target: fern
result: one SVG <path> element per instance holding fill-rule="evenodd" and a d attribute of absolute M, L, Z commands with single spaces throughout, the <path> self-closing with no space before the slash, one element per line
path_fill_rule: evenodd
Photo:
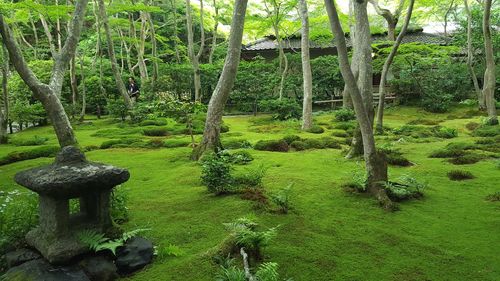
<path fill-rule="evenodd" d="M 117 240 L 109 240 L 100 244 L 94 249 L 95 251 L 96 252 L 104 250 L 108 250 L 112 252 L 114 256 L 115 254 L 116 256 L 116 251 L 118 247 L 120 247 L 124 245 L 124 241 L 120 239 L 115 239 Z"/>
<path fill-rule="evenodd" d="M 105 238 L 104 234 L 96 232 L 97 231 L 91 230 L 83 230 L 77 234 L 78 239 L 84 244 L 89 247 L 90 250 L 96 251 L 100 244 L 104 243 L 109 239 Z"/>
<path fill-rule="evenodd" d="M 256 277 L 258 281 L 278 281 L 279 276 L 278 269 L 278 264 L 273 262 L 268 262 L 266 263 L 262 263 L 259 267 L 256 273 Z"/>
<path fill-rule="evenodd" d="M 128 232 L 124 232 L 122 235 L 122 241 L 125 242 L 132 238 L 136 236 L 140 233 L 151 230 L 149 229 L 143 229 L 139 228 L 141 229 L 136 229 Z"/>
<path fill-rule="evenodd" d="M 147 229 L 138 229 L 123 233 L 121 238 L 115 239 L 106 238 L 104 234 L 91 230 L 84 230 L 78 233 L 77 236 L 80 241 L 81 242 L 86 245 L 92 250 L 96 252 L 107 250 L 111 251 L 115 255 L 118 248 L 122 246 L 130 239 L 134 237 L 138 234 L 142 232 L 149 230 Z"/>
<path fill-rule="evenodd" d="M 226 268 L 222 267 L 220 271 L 217 275 L 215 280 L 218 281 L 244 281 L 248 280 L 246 279 L 244 271 L 234 266 L 230 266 L 232 267 Z"/>

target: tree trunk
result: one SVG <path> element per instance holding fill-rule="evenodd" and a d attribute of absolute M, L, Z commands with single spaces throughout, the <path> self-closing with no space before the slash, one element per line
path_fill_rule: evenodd
<path fill-rule="evenodd" d="M 217 5 L 216 0 L 213 0 L 213 3 L 215 11 L 215 21 L 213 35 L 212 39 L 212 43 L 209 56 L 209 64 L 212 64 L 213 62 L 213 58 L 214 54 L 217 44 L 217 34 L 219 22 L 219 10 Z"/>
<path fill-rule="evenodd" d="M 71 125 L 58 96 L 60 95 L 65 74 L 70 60 L 75 52 L 80 35 L 83 23 L 88 0 L 81 0 L 76 3 L 65 43 L 60 52 L 56 57 L 52 71 L 49 85 L 40 82 L 33 72 L 28 66 L 19 47 L 16 43 L 13 34 L 9 27 L 4 21 L 3 15 L 0 13 L 0 32 L 4 43 L 8 50 L 10 58 L 16 70 L 38 100 L 40 100 L 48 115 L 51 121 L 57 136 L 60 146 L 63 147 L 69 145 L 78 145 Z"/>
<path fill-rule="evenodd" d="M 152 18 L 151 13 L 148 12 L 146 15 L 150 27 L 151 37 L 151 43 L 152 45 L 151 54 L 153 58 L 152 62 L 153 62 L 152 84 L 152 88 L 154 92 L 155 90 L 155 86 L 158 79 L 159 73 L 158 61 L 157 44 L 156 35 L 156 31 L 153 19 Z"/>
<path fill-rule="evenodd" d="M 280 34 L 279 27 L 279 22 L 275 22 L 274 24 L 273 22 L 273 27 L 275 34 L 277 42 L 279 54 L 280 65 L 279 70 L 281 73 L 281 77 L 279 89 L 279 99 L 281 100 L 283 96 L 284 86 L 285 81 L 287 72 L 288 70 L 288 60 L 284 52 L 283 41 Z M 276 9 L 276 7 L 273 8 Z"/>
<path fill-rule="evenodd" d="M 179 41 L 177 27 L 177 11 L 176 2 L 175 0 L 171 0 L 170 2 L 173 10 L 173 16 L 174 24 L 173 28 L 174 42 L 174 46 L 176 61 L 179 65 L 181 62 L 180 55 L 179 51 L 178 42 Z"/>
<path fill-rule="evenodd" d="M 125 85 L 121 76 L 119 70 L 115 55 L 113 42 L 107 16 L 106 9 L 104 4 L 104 0 L 98 0 L 100 22 L 101 22 L 104 28 L 107 41 L 108 45 L 108 53 L 111 63 L 112 70 L 117 88 L 122 96 L 127 107 L 131 108 L 132 106 L 131 100 L 127 92 Z"/>
<path fill-rule="evenodd" d="M 388 32 L 387 39 L 391 41 L 395 41 L 396 39 L 396 28 L 397 22 L 393 21 L 389 21 L 387 22 L 388 26 Z"/>
<path fill-rule="evenodd" d="M 82 108 L 80 113 L 80 117 L 79 119 L 81 123 L 84 120 L 86 112 L 86 87 L 85 82 L 84 63 L 84 57 L 83 53 L 80 57 L 80 70 L 82 90 L 81 92 L 82 100 Z"/>
<path fill-rule="evenodd" d="M 37 29 L 33 20 L 32 16 L 30 14 L 29 18 L 32 29 L 34 36 L 35 43 L 34 52 L 34 59 L 36 60 L 38 59 L 37 50 L 37 46 L 39 46 L 38 34 Z"/>
<path fill-rule="evenodd" d="M 491 27 L 490 23 L 492 0 L 485 0 L 484 5 L 483 27 L 484 41 L 486 60 L 486 68 L 484 76 L 483 94 L 486 104 L 487 111 L 488 115 L 488 123 L 492 125 L 498 124 L 498 121 L 496 109 L 496 103 L 494 95 L 496 82 L 495 71 L 495 60 L 493 50 L 492 38 L 491 31 Z"/>
<path fill-rule="evenodd" d="M 193 150 L 192 159 L 197 160 L 205 151 L 210 150 L 218 151 L 221 147 L 220 136 L 220 128 L 222 121 L 223 111 L 235 81 L 241 54 L 241 46 L 243 34 L 245 17 L 248 0 L 236 0 L 234 10 L 231 26 L 228 49 L 223 69 L 217 85 L 211 97 L 209 104 L 202 142 L 198 147 Z"/>
<path fill-rule="evenodd" d="M 200 75 L 199 60 L 202 54 L 204 47 L 204 40 L 205 42 L 203 23 L 203 0 L 200 0 L 200 21 L 201 39 L 199 52 L 195 55 L 194 44 L 194 40 L 193 23 L 191 11 L 191 5 L 190 0 L 186 0 L 186 15 L 188 38 L 188 51 L 189 55 L 193 68 L 194 81 L 195 97 L 195 101 L 201 101 L 201 80 Z"/>
<path fill-rule="evenodd" d="M 73 116 L 76 112 L 76 108 L 78 96 L 78 85 L 76 73 L 76 54 L 71 58 L 70 63 L 70 83 L 72 95 L 72 105 L 73 107 L 72 114 Z M 74 118 L 74 116 L 71 117 Z"/>
<path fill-rule="evenodd" d="M 392 203 L 388 197 L 380 183 L 387 181 L 387 165 L 384 156 L 378 153 L 375 146 L 375 141 L 370 118 L 364 103 L 361 93 L 349 64 L 347 48 L 344 35 L 335 5 L 333 0 L 325 0 L 325 4 L 330 21 L 332 32 L 333 31 L 338 53 L 340 69 L 345 82 L 351 95 L 356 115 L 361 131 L 364 150 L 364 157 L 366 166 L 367 180 L 367 188 L 370 193 L 375 196 L 384 207 L 388 208 L 392 208 Z M 357 3 L 356 7 L 358 14 L 362 14 L 366 13 L 366 1 L 362 1 L 365 3 Z M 369 25 L 365 21 L 362 25 Z"/>
<path fill-rule="evenodd" d="M 147 17 L 144 11 L 140 13 L 141 26 L 139 40 L 139 44 L 137 49 L 139 70 L 141 78 L 141 81 L 147 81 L 149 80 L 149 76 L 144 56 L 145 50 L 146 31 L 147 21 Z"/>
<path fill-rule="evenodd" d="M 473 64 L 474 58 L 474 52 L 472 44 L 472 15 L 468 5 L 468 0 L 464 0 L 464 6 L 467 17 L 467 55 L 468 53 L 467 60 L 467 65 L 471 76 L 478 101 L 480 111 L 486 109 L 485 101 L 482 94 L 474 68 Z"/>
<path fill-rule="evenodd" d="M 9 116 L 9 111 L 8 88 L 8 83 L 9 61 L 9 57 L 6 49 L 5 48 L 4 44 L 0 44 L 2 45 L 2 61 L 3 63 L 1 67 L 2 73 L 2 96 L 0 99 L 1 103 L 0 104 L 0 144 L 6 144 L 8 141 L 7 135 L 8 135 L 7 131 Z"/>
<path fill-rule="evenodd" d="M 300 0 L 300 11 L 302 22 L 301 47 L 302 61 L 303 83 L 304 94 L 303 95 L 303 101 L 302 130 L 309 130 L 312 126 L 312 74 L 310 61 L 309 42 L 309 20 L 308 13 L 307 4 L 306 0 Z"/>
<path fill-rule="evenodd" d="M 415 0 L 410 0 L 410 2 L 404 24 L 403 23 L 402 29 L 393 45 L 393 47 L 383 66 L 379 88 L 379 100 L 377 112 L 377 123 L 376 130 L 379 132 L 383 132 L 383 117 L 385 101 L 385 91 L 387 76 L 389 72 L 390 67 L 397 53 L 399 47 L 406 33 L 411 17 Z"/>

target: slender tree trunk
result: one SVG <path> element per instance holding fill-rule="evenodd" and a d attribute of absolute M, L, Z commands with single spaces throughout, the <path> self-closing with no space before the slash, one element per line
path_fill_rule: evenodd
<path fill-rule="evenodd" d="M 490 23 L 492 0 L 485 0 L 484 5 L 483 27 L 484 41 L 486 60 L 486 68 L 484 76 L 483 95 L 486 103 L 486 107 L 489 119 L 487 123 L 494 125 L 498 124 L 498 121 L 496 109 L 496 103 L 494 95 L 496 82 L 495 71 L 495 60 L 493 51 L 493 47 L 491 31 L 491 27 Z"/>
<path fill-rule="evenodd" d="M 8 83 L 9 61 L 9 57 L 6 49 L 5 48 L 4 44 L 0 44 L 2 45 L 2 61 L 3 63 L 1 67 L 2 73 L 2 96 L 0 99 L 1 103 L 0 104 L 0 144 L 4 144 L 8 142 L 7 134 L 7 129 L 9 121 L 9 111 L 8 88 Z"/>
<path fill-rule="evenodd" d="M 213 4 L 215 11 L 215 21 L 213 34 L 211 47 L 209 57 L 209 64 L 212 64 L 213 62 L 213 58 L 214 54 L 217 44 L 217 36 L 219 21 L 219 11 L 218 6 L 216 2 L 216 0 L 213 0 Z"/>
<path fill-rule="evenodd" d="M 117 88 L 122 96 L 127 107 L 131 108 L 132 106 L 131 100 L 127 92 L 125 85 L 121 76 L 119 70 L 115 55 L 113 42 L 107 16 L 106 9 L 104 4 L 104 0 L 98 0 L 99 12 L 100 21 L 104 28 L 108 45 L 108 53 L 111 63 L 112 70 Z"/>
<path fill-rule="evenodd" d="M 187 22 L 188 42 L 188 51 L 189 55 L 193 68 L 194 81 L 195 97 L 195 101 L 201 101 L 201 81 L 199 64 L 199 60 L 203 52 L 205 38 L 203 24 L 203 0 L 200 0 L 200 21 L 201 39 L 199 52 L 195 55 L 194 44 L 194 35 L 193 28 L 192 11 L 190 0 L 186 0 L 186 18 Z"/>
<path fill-rule="evenodd" d="M 80 114 L 80 118 L 79 119 L 81 123 L 84 120 L 86 112 L 86 88 L 85 81 L 84 62 L 84 57 L 83 53 L 80 57 L 80 71 L 81 81 L 82 89 L 81 87 L 82 106 Z"/>
<path fill-rule="evenodd" d="M 176 2 L 175 0 L 171 0 L 170 2 L 173 10 L 173 14 L 174 26 L 173 25 L 174 45 L 175 55 L 176 61 L 178 64 L 181 63 L 180 55 L 179 50 L 178 43 L 179 39 L 178 36 L 178 32 L 177 27 L 178 29 L 177 20 L 177 11 Z"/>
<path fill-rule="evenodd" d="M 35 42 L 34 55 L 35 60 L 39 59 L 38 58 L 37 46 L 39 46 L 38 32 L 35 24 L 31 15 L 30 14 L 29 18 L 31 26 L 33 31 L 34 37 Z"/>
<path fill-rule="evenodd" d="M 151 13 L 148 12 L 146 15 L 150 27 L 151 37 L 151 43 L 152 45 L 151 54 L 153 58 L 152 62 L 153 62 L 152 84 L 152 88 L 154 92 L 155 86 L 158 79 L 159 73 L 158 61 L 157 44 L 156 35 L 156 31 L 153 19 L 152 18 Z"/>
<path fill-rule="evenodd" d="M 393 41 L 397 40 L 396 39 L 396 28 L 397 22 L 391 21 L 389 22 L 388 23 L 388 37 L 387 35 L 388 40 Z"/>
<path fill-rule="evenodd" d="M 279 69 L 281 73 L 281 77 L 279 89 L 279 99 L 281 100 L 283 96 L 284 88 L 284 84 L 286 79 L 286 75 L 288 70 L 288 60 L 284 52 L 283 41 L 280 36 L 279 24 L 280 23 L 277 22 L 273 23 L 273 27 L 276 37 L 278 48 L 280 64 Z"/>
<path fill-rule="evenodd" d="M 76 145 L 77 143 L 72 127 L 61 103 L 58 97 L 60 95 L 64 78 L 70 59 L 73 55 L 76 49 L 84 19 L 87 4 L 89 0 L 79 0 L 76 4 L 68 31 L 68 35 L 64 45 L 61 49 L 60 53 L 56 55 L 49 85 L 45 84 L 39 81 L 33 72 L 28 66 L 25 60 L 21 50 L 17 44 L 9 27 L 5 22 L 2 14 L 0 14 L 0 33 L 8 50 L 10 58 L 15 68 L 23 80 L 28 86 L 36 98 L 41 101 L 51 121 L 57 136 L 60 146 L 63 147 L 69 145 Z"/>
<path fill-rule="evenodd" d="M 76 112 L 76 108 L 78 97 L 78 86 L 76 70 L 76 54 L 71 58 L 70 63 L 70 83 L 72 95 L 72 106 L 74 107 L 72 112 L 73 116 Z"/>
<path fill-rule="evenodd" d="M 248 0 L 236 0 L 235 2 L 230 34 L 229 40 L 229 44 L 224 66 L 217 85 L 211 97 L 209 104 L 202 142 L 198 147 L 193 150 L 192 159 L 197 160 L 206 151 L 211 150 L 218 151 L 222 146 L 220 140 L 220 128 L 222 121 L 223 111 L 235 81 L 241 54 L 241 46 L 243 34 L 245 17 Z"/>
<path fill-rule="evenodd" d="M 140 13 L 141 26 L 139 40 L 139 44 L 137 49 L 138 55 L 138 60 L 139 70 L 141 78 L 141 81 L 145 81 L 149 80 L 149 77 L 147 67 L 145 61 L 144 55 L 145 51 L 146 29 L 147 23 L 147 17 L 144 12 Z"/>
<path fill-rule="evenodd" d="M 411 17 L 415 0 L 410 0 L 410 2 L 404 24 L 403 23 L 402 29 L 393 45 L 392 49 L 384 64 L 382 71 L 380 83 L 379 88 L 379 100 L 377 112 L 377 123 L 376 130 L 379 132 L 383 132 L 383 119 L 385 100 L 385 91 L 387 76 L 389 72 L 390 67 L 397 53 L 399 47 L 406 33 Z"/>
<path fill-rule="evenodd" d="M 312 126 L 312 74 L 310 61 L 309 42 L 309 20 L 308 13 L 307 4 L 306 0 L 300 0 L 300 11 L 302 22 L 301 47 L 302 61 L 303 83 L 304 94 L 303 95 L 303 101 L 302 130 L 309 130 Z"/>
<path fill-rule="evenodd" d="M 464 0 L 464 6 L 467 17 L 467 55 L 468 53 L 467 60 L 467 64 L 473 83 L 475 92 L 477 97 L 480 111 L 486 109 L 485 101 L 482 94 L 476 74 L 474 70 L 473 62 L 474 60 L 474 52 L 472 44 L 472 15 L 468 5 L 468 0 Z"/>
<path fill-rule="evenodd" d="M 347 85 L 352 98 L 354 107 L 361 131 L 364 150 L 364 155 L 366 167 L 367 179 L 367 188 L 369 192 L 375 196 L 384 207 L 391 208 L 392 203 L 385 192 L 380 183 L 387 181 L 387 165 L 384 156 L 378 153 L 375 146 L 375 141 L 370 118 L 364 103 L 361 93 L 349 64 L 346 42 L 335 5 L 333 0 L 325 0 L 325 5 L 330 21 L 332 31 L 333 31 L 338 52 L 340 69 L 343 77 Z M 362 14 L 366 12 L 366 1 L 365 3 L 358 3 L 357 8 L 357 12 Z M 358 11 L 364 8 L 365 11 Z M 361 23 L 366 25 L 368 23 Z"/>

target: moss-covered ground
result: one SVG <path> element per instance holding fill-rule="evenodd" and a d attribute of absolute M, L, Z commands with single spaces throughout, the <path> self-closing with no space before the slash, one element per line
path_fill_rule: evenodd
<path fill-rule="evenodd" d="M 458 137 L 450 139 L 433 138 L 413 139 L 390 135 L 377 137 L 380 143 L 392 143 L 415 165 L 408 167 L 390 167 L 391 178 L 410 173 L 418 179 L 430 183 L 422 199 L 402 203 L 400 211 L 388 212 L 381 209 L 374 199 L 344 192 L 340 184 L 352 177 L 353 170 L 362 170 L 362 160 L 345 160 L 341 149 L 310 150 L 285 153 L 249 150 L 255 159 L 248 167 L 263 165 L 268 169 L 263 182 L 266 190 L 275 191 L 292 183 L 292 210 L 287 215 L 254 210 L 252 202 L 243 200 L 238 195 L 217 197 L 208 193 L 200 181 L 200 165 L 189 160 L 190 147 L 149 149 L 145 148 L 120 148 L 92 150 L 86 153 L 88 159 L 128 168 L 131 174 L 130 180 L 121 187 L 128 195 L 130 221 L 123 226 L 127 229 L 150 228 L 144 235 L 153 240 L 160 252 L 171 244 L 181 248 L 181 255 L 158 258 L 144 270 L 125 279 L 138 281 L 171 280 L 213 280 L 218 267 L 210 262 L 204 254 L 223 240 L 226 234 L 223 224 L 244 216 L 253 216 L 261 226 L 270 227 L 280 225 L 277 236 L 264 251 L 265 260 L 279 263 L 280 276 L 303 280 L 500 280 L 500 204 L 484 199 L 489 195 L 500 191 L 500 171 L 498 167 L 498 153 L 486 152 L 487 158 L 474 164 L 454 165 L 441 158 L 428 158 L 430 152 L 444 147 L 451 142 L 474 143 L 475 139 L 464 126 L 471 121 L 480 123 L 480 116 L 468 113 L 471 108 L 459 108 L 448 114 L 432 114 L 408 107 L 397 107 L 387 110 L 386 125 L 394 129 L 416 119 L 439 121 L 441 126 L 457 129 Z M 291 133 L 313 138 L 332 135 L 333 114 L 316 115 L 315 120 L 327 130 L 323 134 L 301 133 L 298 121 L 266 122 L 267 116 L 250 116 L 228 117 L 224 120 L 231 130 L 222 137 L 245 139 L 253 143 L 263 139 L 278 139 Z M 103 130 L 116 129 L 127 130 L 135 137 L 146 138 L 128 126 L 107 119 L 99 120 L 90 118 L 85 125 L 75 125 L 76 134 L 82 147 L 93 145 L 97 146 L 114 137 L 118 130 L 102 134 Z M 13 175 L 20 170 L 51 162 L 48 157 L 0 166 L 0 190 L 22 189 L 13 182 Z M 17 134 L 12 138 L 30 138 L 35 135 L 49 137 L 47 144 L 57 145 L 51 126 L 30 129 Z M 460 182 L 448 180 L 447 172 L 456 169 L 470 171 L 476 178 Z M 13 151 L 27 150 L 33 148 L 8 145 L 0 145 L 0 158 Z M 94 135 L 101 130 L 100 138 Z"/>

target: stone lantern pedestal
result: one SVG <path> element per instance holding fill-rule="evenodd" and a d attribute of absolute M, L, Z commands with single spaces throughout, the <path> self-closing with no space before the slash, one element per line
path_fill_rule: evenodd
<path fill-rule="evenodd" d="M 89 251 L 88 247 L 80 242 L 77 236 L 82 230 L 94 230 L 100 232 L 106 231 L 112 224 L 110 214 L 110 199 L 112 188 L 128 180 L 130 175 L 127 170 L 103 164 L 88 162 L 83 154 L 75 147 L 67 146 L 58 154 L 53 164 L 20 172 L 14 177 L 17 183 L 39 194 L 39 226 L 28 233 L 26 237 L 28 243 L 39 251 L 49 262 L 54 264 L 65 263 L 74 257 Z M 79 198 L 80 204 L 80 211 L 75 214 L 70 214 L 69 205 L 69 199 Z"/>

